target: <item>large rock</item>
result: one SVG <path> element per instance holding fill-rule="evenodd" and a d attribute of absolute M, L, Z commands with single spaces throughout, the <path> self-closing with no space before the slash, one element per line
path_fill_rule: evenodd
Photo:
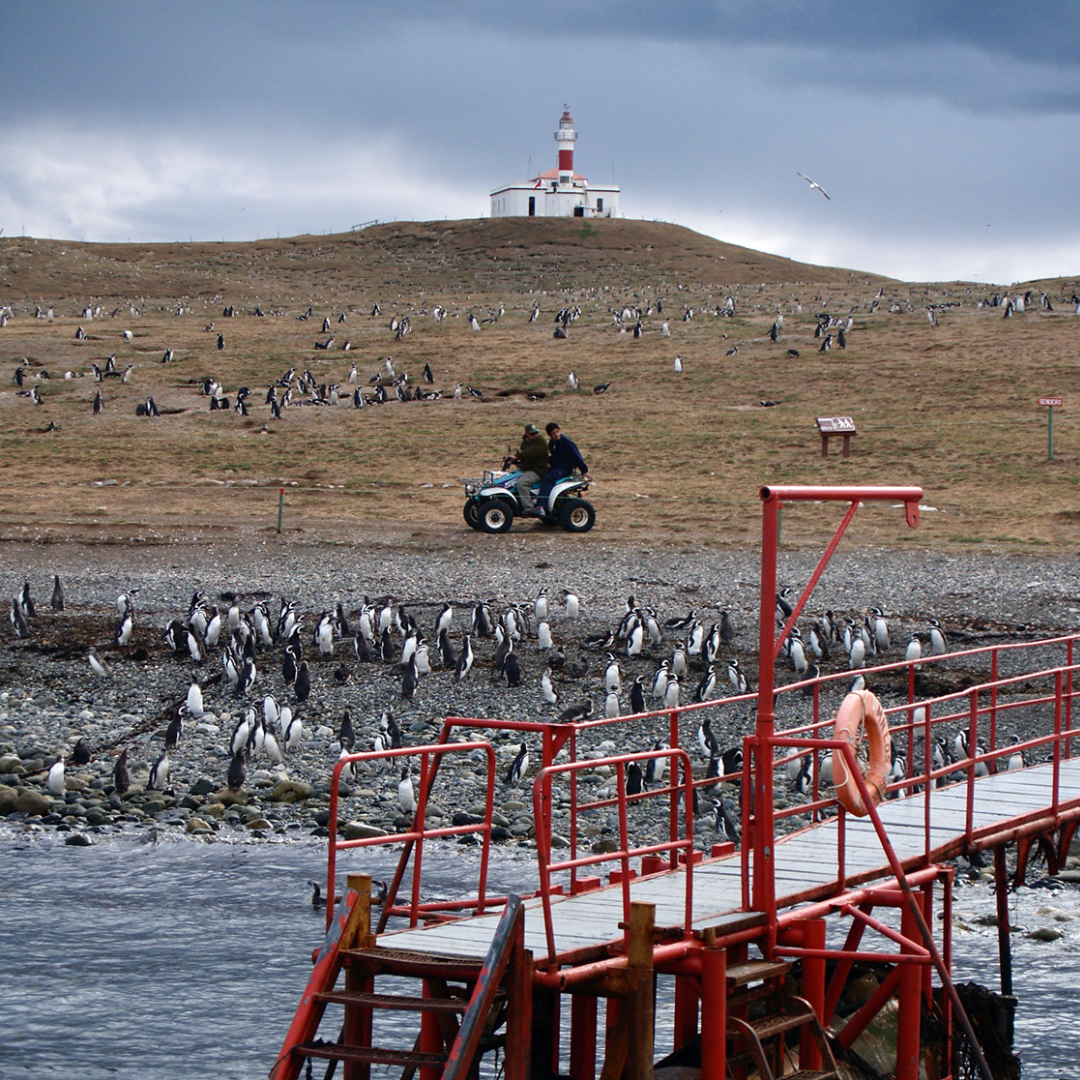
<path fill-rule="evenodd" d="M 5 816 L 16 811 L 19 789 L 14 788 L 7 785 L 0 784 L 0 816 Z"/>
<path fill-rule="evenodd" d="M 273 788 L 269 796 L 272 801 L 289 804 L 304 800 L 310 797 L 312 790 L 311 786 L 301 781 L 289 780 L 281 780 Z"/>
<path fill-rule="evenodd" d="M 339 833 L 345 840 L 354 840 L 385 836 L 389 834 L 385 830 L 363 822 L 355 821 L 348 821 L 339 826 Z"/>
<path fill-rule="evenodd" d="M 211 798 L 211 803 L 223 806 L 233 806 L 235 805 L 246 806 L 250 798 L 250 794 L 244 790 L 235 791 L 225 788 L 213 794 Z"/>
<path fill-rule="evenodd" d="M 16 812 L 22 812 L 34 816 L 39 815 L 43 816 L 50 813 L 53 807 L 53 801 L 48 795 L 31 788 L 22 788 L 18 793 L 14 808 Z"/>

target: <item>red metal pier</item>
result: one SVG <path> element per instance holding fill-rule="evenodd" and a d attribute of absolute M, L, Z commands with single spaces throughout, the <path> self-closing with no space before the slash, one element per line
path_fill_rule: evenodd
<path fill-rule="evenodd" d="M 865 677 L 907 685 L 906 701 L 886 708 L 892 739 L 906 754 L 907 770 L 876 809 L 849 743 L 833 738 L 821 702 L 837 699 L 849 673 L 776 688 L 774 661 L 861 503 L 900 504 L 911 527 L 917 525 L 921 488 L 773 487 L 764 489 L 758 693 L 648 714 L 667 725 L 669 748 L 601 758 L 578 756 L 588 737 L 630 718 L 569 724 L 447 717 L 439 743 L 342 759 L 334 770 L 328 874 L 328 934 L 271 1077 L 290 1080 L 319 1059 L 342 1064 L 345 1080 L 368 1080 L 373 1063 L 401 1067 L 403 1080 L 476 1076 L 489 1054 L 499 1054 L 507 1080 L 545 1080 L 568 1073 L 573 1080 L 651 1079 L 655 1060 L 674 1050 L 681 1063 L 700 1066 L 703 1080 L 786 1077 L 813 1080 L 845 1076 L 844 1055 L 885 1012 L 894 1024 L 897 1080 L 954 1077 L 955 1042 L 986 1080 L 991 1075 L 951 977 L 950 913 L 953 857 L 992 851 L 1000 898 L 1006 894 L 1006 846 L 1016 845 L 1018 877 L 1038 849 L 1052 874 L 1063 863 L 1080 819 L 1080 760 L 1073 756 L 1079 734 L 1073 714 L 1076 636 L 957 652 L 868 669 Z M 518 899 L 487 893 L 496 761 L 485 729 L 535 733 L 542 763 L 532 782 L 537 861 L 535 891 Z M 742 773 L 724 778 L 740 805 L 742 848 L 729 841 L 704 848 L 694 833 L 694 794 L 716 797 L 717 779 L 694 775 L 690 747 L 702 713 L 755 703 L 755 730 L 745 738 Z M 397 836 L 337 839 L 338 781 L 349 762 L 401 756 L 420 759 L 419 799 L 412 829 Z M 846 513 L 778 636 L 774 622 L 779 514 L 782 505 L 807 501 L 848 503 Z M 486 766 L 484 819 L 452 828 L 428 828 L 425 809 L 438 792 L 438 767 L 444 755 L 479 752 Z M 479 877 L 449 902 L 425 901 L 422 880 L 424 843 L 464 833 L 477 834 Z M 360 864 L 354 849 L 378 844 L 401 846 L 399 870 L 378 908 L 367 877 L 349 874 L 339 903 L 339 863 Z M 823 751 L 853 768 L 868 815 L 848 814 L 818 776 Z M 777 810 L 774 781 L 805 754 L 814 762 L 811 801 Z M 922 673 L 959 664 L 983 674 L 958 691 L 929 699 L 915 694 Z M 852 970 L 876 964 L 883 977 L 861 1006 L 841 1017 L 836 1010 Z M 626 769 L 662 757 L 670 780 L 654 790 L 626 795 Z M 813 720 L 777 731 L 775 695 L 808 693 Z M 660 799 L 669 825 L 665 839 L 636 837 L 636 803 Z M 379 1016 L 405 1010 L 419 1017 L 406 1046 L 380 1044 Z M 974 755 L 936 767 L 924 748 L 962 728 Z M 657 1047 L 657 975 L 672 977 L 674 988 L 664 1006 L 674 1045 Z M 999 723 L 1021 732 L 1032 717 L 1052 718 L 1051 734 L 1000 746 Z M 1001 902 L 1002 992 L 1009 994 L 1007 907 Z M 616 835 L 603 845 L 591 843 L 598 814 L 617 821 Z M 1039 763 L 1017 770 L 1006 767 L 1020 752 Z M 611 779 L 606 788 L 580 782 L 600 770 Z M 812 823 L 791 831 L 794 816 Z M 418 984 L 402 994 L 403 978 Z"/>

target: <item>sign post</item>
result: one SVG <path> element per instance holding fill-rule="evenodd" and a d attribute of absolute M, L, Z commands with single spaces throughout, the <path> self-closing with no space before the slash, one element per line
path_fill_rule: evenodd
<path fill-rule="evenodd" d="M 1039 406 L 1048 408 L 1048 460 L 1053 460 L 1053 426 L 1054 408 L 1063 406 L 1063 399 L 1059 397 L 1044 396 L 1038 399 Z"/>

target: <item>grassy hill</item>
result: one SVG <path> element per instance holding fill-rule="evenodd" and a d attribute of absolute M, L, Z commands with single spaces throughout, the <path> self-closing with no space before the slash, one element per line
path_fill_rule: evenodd
<path fill-rule="evenodd" d="M 456 479 L 494 465 L 525 423 L 557 419 L 582 447 L 595 476 L 599 526 L 585 538 L 555 536 L 519 524 L 538 544 L 627 542 L 691 546 L 756 541 L 760 529 L 757 491 L 763 483 L 923 484 L 930 507 L 916 533 L 885 508 L 864 510 L 852 539 L 940 546 L 990 544 L 1022 551 L 1077 550 L 1080 512 L 1080 439 L 1070 406 L 1080 399 L 1072 281 L 1043 282 L 1052 310 L 1034 288 L 1027 309 L 1006 320 L 991 287 L 961 283 L 910 284 L 845 269 L 815 267 L 729 245 L 674 225 L 617 220 L 488 219 L 376 225 L 357 233 L 233 244 L 95 244 L 0 238 L 0 305 L 13 313 L 0 332 L 0 450 L 6 508 L 0 538 L 132 537 L 161 542 L 182 531 L 253 536 L 274 532 L 279 489 L 287 488 L 286 531 L 312 536 L 398 535 L 467 546 L 511 542 L 465 531 Z M 354 409 L 354 388 L 370 396 L 387 355 L 415 386 L 426 363 L 443 398 Z M 291 368 L 339 390 L 340 404 L 316 407 L 299 388 L 282 420 L 272 420 L 265 393 Z M 814 417 L 852 415 L 859 429 L 851 458 L 821 458 Z M 784 540 L 797 544 L 832 533 L 834 510 L 802 506 L 785 517 Z M 211 410 L 201 386 L 215 379 L 232 402 L 240 385 L 251 388 L 249 416 Z M 1046 411 L 1035 404 L 1041 394 L 1059 394 L 1054 461 L 1047 461 Z M 566 340 L 553 339 L 554 316 L 566 305 L 578 312 Z M 110 357 L 130 379 L 92 376 Z M 821 314 L 830 317 L 831 350 L 814 334 Z M 451 399 L 458 382 L 483 390 L 483 398 Z M 150 395 L 164 414 L 152 420 L 135 414 Z M 407 315 L 411 332 L 401 337 L 390 327 Z M 768 334 L 778 312 L 784 317 L 776 342 Z M 566 387 L 572 369 L 582 382 L 577 394 Z"/>

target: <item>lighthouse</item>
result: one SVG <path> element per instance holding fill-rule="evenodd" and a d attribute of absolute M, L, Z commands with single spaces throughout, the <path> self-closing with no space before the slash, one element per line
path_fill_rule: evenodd
<path fill-rule="evenodd" d="M 554 135 L 558 148 L 558 180 L 560 185 L 571 185 L 573 176 L 573 162 L 574 146 L 577 136 L 569 110 L 565 109 L 559 121 L 558 129 Z"/>
<path fill-rule="evenodd" d="M 554 137 L 557 147 L 557 166 L 526 181 L 508 184 L 490 192 L 491 217 L 516 216 L 571 217 L 619 217 L 618 208 L 620 189 L 617 185 L 592 185 L 585 176 L 574 172 L 574 150 L 578 136 L 568 107 L 564 107 Z"/>

